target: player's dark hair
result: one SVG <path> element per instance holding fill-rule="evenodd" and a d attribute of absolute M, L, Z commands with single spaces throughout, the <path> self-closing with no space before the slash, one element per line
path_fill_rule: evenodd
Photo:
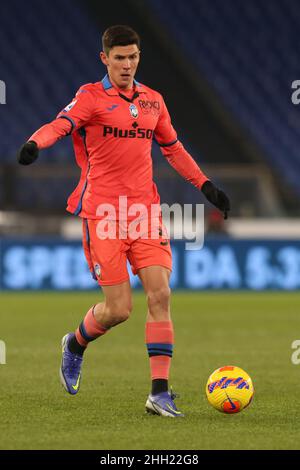
<path fill-rule="evenodd" d="M 116 46 L 125 46 L 135 44 L 137 45 L 138 49 L 140 49 L 140 38 L 138 34 L 130 27 L 126 25 L 115 25 L 106 29 L 102 37 L 102 43 L 104 52 L 108 55 L 111 49 Z"/>

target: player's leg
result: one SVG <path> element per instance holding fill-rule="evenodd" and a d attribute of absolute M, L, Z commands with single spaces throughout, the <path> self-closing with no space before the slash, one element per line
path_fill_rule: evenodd
<path fill-rule="evenodd" d="M 104 294 L 104 301 L 93 306 L 88 312 L 76 331 L 70 348 L 79 348 L 73 352 L 82 353 L 90 342 L 105 334 L 110 328 L 119 324 L 127 320 L 132 310 L 131 289 L 129 281 L 126 281 L 120 284 L 108 286 L 102 286 L 102 290 Z"/>
<path fill-rule="evenodd" d="M 138 274 L 141 280 L 147 299 L 148 309 L 145 333 L 147 347 L 150 360 L 150 364 L 152 383 L 152 394 L 168 391 L 168 381 L 173 349 L 174 335 L 170 312 L 170 292 L 169 282 L 170 272 L 167 268 L 160 266 L 150 266 L 139 270 Z"/>
<path fill-rule="evenodd" d="M 121 284 L 112 286 L 101 286 L 105 297 L 105 301 L 96 305 L 94 311 L 95 319 L 100 323 L 106 328 L 110 328 L 118 324 L 127 320 L 132 310 L 132 301 L 130 281 L 127 281 Z"/>
<path fill-rule="evenodd" d="M 170 270 L 162 266 L 149 266 L 139 270 L 138 273 L 144 288 L 147 298 L 148 310 L 146 323 L 145 336 L 148 353 L 149 357 L 152 383 L 152 389 L 146 404 L 146 411 L 165 416 L 174 417 L 182 417 L 183 415 L 176 407 L 174 403 L 175 394 L 168 393 L 168 382 L 174 343 L 174 331 L 170 311 L 170 299 L 171 291 L 169 286 Z"/>
<path fill-rule="evenodd" d="M 83 246 L 90 270 L 101 286 L 104 294 L 104 301 L 90 308 L 75 332 L 65 335 L 62 342 L 63 348 L 63 354 L 60 372 L 61 381 L 67 391 L 72 394 L 76 394 L 79 389 L 83 354 L 89 343 L 90 342 L 104 335 L 112 327 L 124 321 L 128 318 L 132 308 L 130 283 L 126 265 L 127 260 L 122 240 L 114 239 L 102 239 L 97 236 L 97 221 L 91 221 L 83 220 Z"/>
<path fill-rule="evenodd" d="M 95 340 L 108 332 L 110 328 L 128 319 L 132 309 L 131 296 L 131 290 L 129 280 L 118 285 L 108 286 L 103 286 L 102 289 L 105 297 L 103 302 L 91 307 L 77 329 L 75 333 L 70 333 L 64 336 L 62 343 L 63 349 L 62 361 L 60 371 L 61 382 L 68 393 L 75 395 L 79 390 L 81 378 L 81 369 L 84 352 L 90 342 Z"/>
<path fill-rule="evenodd" d="M 144 230 L 141 236 L 135 239 L 131 245 L 128 253 L 128 257 L 131 264 L 133 273 L 139 275 L 147 297 L 148 309 L 145 332 L 147 349 L 149 354 L 152 385 L 152 389 L 146 404 L 146 410 L 163 416 L 180 417 L 184 415 L 177 410 L 173 400 L 176 397 L 168 392 L 168 381 L 174 342 L 174 334 L 170 311 L 170 292 L 169 282 L 172 265 L 172 255 L 168 235 L 161 218 L 148 219 L 147 236 L 144 238 Z"/>

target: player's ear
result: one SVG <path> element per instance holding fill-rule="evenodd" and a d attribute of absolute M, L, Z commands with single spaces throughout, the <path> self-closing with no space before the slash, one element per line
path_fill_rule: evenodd
<path fill-rule="evenodd" d="M 108 63 L 108 58 L 106 54 L 104 53 L 106 52 L 101 51 L 100 54 L 100 59 L 105 66 L 106 66 L 110 65 Z"/>

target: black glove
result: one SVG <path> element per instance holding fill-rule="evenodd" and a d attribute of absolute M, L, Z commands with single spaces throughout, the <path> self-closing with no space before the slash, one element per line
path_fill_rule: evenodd
<path fill-rule="evenodd" d="M 34 162 L 38 157 L 39 152 L 37 144 L 33 141 L 29 141 L 27 142 L 21 146 L 17 155 L 17 159 L 20 164 L 24 165 L 28 165 Z"/>
<path fill-rule="evenodd" d="M 230 202 L 228 198 L 225 193 L 221 190 L 218 189 L 212 182 L 208 180 L 203 185 L 201 189 L 201 190 L 209 202 L 210 202 L 218 208 L 224 215 L 224 219 L 227 219 L 228 215 L 228 211 L 230 211 Z"/>

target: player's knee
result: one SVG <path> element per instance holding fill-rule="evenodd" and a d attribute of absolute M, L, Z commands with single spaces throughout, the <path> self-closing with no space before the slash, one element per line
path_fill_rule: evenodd
<path fill-rule="evenodd" d="M 147 296 L 148 306 L 150 311 L 159 308 L 164 310 L 168 310 L 170 301 L 171 290 L 168 286 L 164 286 L 154 290 L 148 291 Z"/>
<path fill-rule="evenodd" d="M 130 314 L 132 310 L 132 303 L 130 302 L 125 303 L 123 302 L 115 302 L 107 306 L 107 308 L 112 326 L 116 325 L 125 321 L 130 317 Z"/>

